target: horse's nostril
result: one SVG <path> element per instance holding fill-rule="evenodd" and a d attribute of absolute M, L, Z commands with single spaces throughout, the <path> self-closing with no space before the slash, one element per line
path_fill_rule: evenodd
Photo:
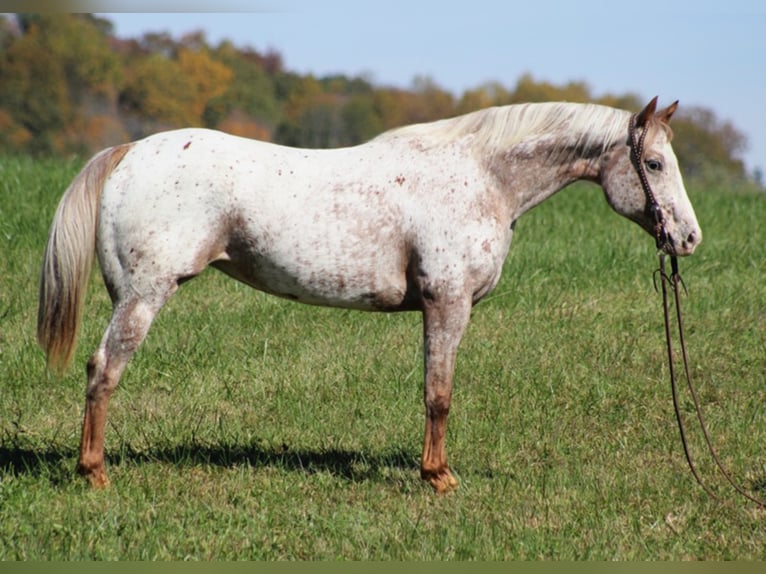
<path fill-rule="evenodd" d="M 694 233 L 690 233 L 686 239 L 686 243 L 692 245 L 696 243 L 696 237 Z"/>

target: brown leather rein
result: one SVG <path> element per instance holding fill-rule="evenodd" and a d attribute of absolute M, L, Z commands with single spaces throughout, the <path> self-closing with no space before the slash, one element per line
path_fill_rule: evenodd
<path fill-rule="evenodd" d="M 645 138 L 648 130 L 644 129 L 639 135 L 637 128 L 637 114 L 630 117 L 629 130 L 631 157 L 647 200 L 646 211 L 653 217 L 655 224 L 654 233 L 659 254 L 659 267 L 653 275 L 656 290 L 658 274 L 660 279 L 664 316 L 664 322 L 673 404 L 682 444 L 687 463 L 695 479 L 705 492 L 714 499 L 720 500 L 702 480 L 695 466 L 687 441 L 684 423 L 680 411 L 675 370 L 668 291 L 668 285 L 672 286 L 674 297 L 679 343 L 687 386 L 695 408 L 697 418 L 710 454 L 719 470 L 730 484 L 739 494 L 753 502 L 762 508 L 766 508 L 766 502 L 755 498 L 733 481 L 730 474 L 723 466 L 711 441 L 695 390 L 691 380 L 688 356 L 685 342 L 680 301 L 680 286 L 686 291 L 686 287 L 679 273 L 677 258 L 672 240 L 665 230 L 663 214 L 649 183 L 642 159 Z M 670 252 L 671 271 L 669 275 L 666 271 L 665 262 L 666 252 Z"/>

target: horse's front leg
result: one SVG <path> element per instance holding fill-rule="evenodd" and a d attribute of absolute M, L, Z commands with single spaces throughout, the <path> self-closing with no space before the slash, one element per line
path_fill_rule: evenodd
<path fill-rule="evenodd" d="M 423 306 L 425 369 L 424 399 L 426 416 L 424 444 L 421 462 L 421 477 L 429 482 L 438 493 L 445 493 L 457 488 L 458 482 L 451 472 L 447 463 L 445 440 L 447 422 L 450 406 L 457 349 L 470 316 L 471 302 L 469 298 L 456 298 L 445 300 L 424 298 Z"/>

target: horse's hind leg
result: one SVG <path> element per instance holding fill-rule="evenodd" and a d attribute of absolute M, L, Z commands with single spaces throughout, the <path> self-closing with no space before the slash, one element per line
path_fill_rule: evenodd
<path fill-rule="evenodd" d="M 137 298 L 116 302 L 110 323 L 98 349 L 90 358 L 87 365 L 88 378 L 84 418 L 82 430 L 80 455 L 77 469 L 80 474 L 87 478 L 94 487 L 103 487 L 109 484 L 104 465 L 104 439 L 108 405 L 110 398 L 118 383 L 123 370 L 147 334 L 153 320 L 159 310 L 171 293 L 167 293 L 160 301 L 147 302 Z"/>

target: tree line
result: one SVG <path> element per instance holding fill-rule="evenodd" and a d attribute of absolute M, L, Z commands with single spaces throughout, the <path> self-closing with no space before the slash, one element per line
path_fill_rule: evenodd
<path fill-rule="evenodd" d="M 428 77 L 416 77 L 409 88 L 377 86 L 366 77 L 300 75 L 287 69 L 279 53 L 239 47 L 227 40 L 211 46 L 201 31 L 176 39 L 165 33 L 150 33 L 138 38 L 118 39 L 109 20 L 86 14 L 17 14 L 0 21 L 0 152 L 43 155 L 84 154 L 166 129 L 193 126 L 213 128 L 239 135 L 299 147 L 337 147 L 361 143 L 388 129 L 405 124 L 436 120 L 490 106 L 541 101 L 593 102 L 633 110 L 641 109 L 645 98 L 634 93 L 594 95 L 585 81 L 554 85 L 525 74 L 509 87 L 493 81 L 455 96 Z M 685 108 L 674 119 L 674 146 L 686 178 L 713 183 L 760 184 L 760 174 L 748 174 L 741 156 L 748 146 L 745 136 L 729 122 L 721 120 L 708 108 Z"/>

